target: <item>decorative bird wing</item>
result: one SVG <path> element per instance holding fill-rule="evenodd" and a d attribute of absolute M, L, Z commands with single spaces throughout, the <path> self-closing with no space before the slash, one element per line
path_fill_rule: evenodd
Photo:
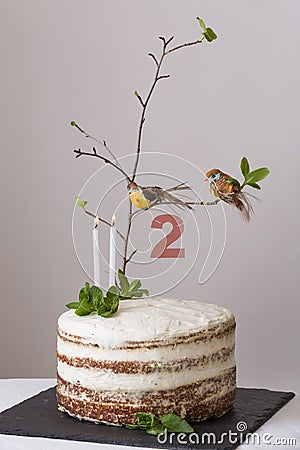
<path fill-rule="evenodd" d="M 169 189 L 165 190 L 158 186 L 141 187 L 144 196 L 146 200 L 150 201 L 152 203 L 164 203 L 173 204 L 182 209 L 186 208 L 191 209 L 193 208 L 182 200 L 175 196 L 170 194 L 169 191 L 173 191 L 185 189 L 191 189 L 185 186 L 185 182 L 180 184 Z"/>
<path fill-rule="evenodd" d="M 150 201 L 151 203 L 155 202 L 159 200 L 159 193 L 160 189 L 162 192 L 162 188 L 155 186 L 150 186 L 148 187 L 141 187 L 142 193 L 146 200 Z"/>

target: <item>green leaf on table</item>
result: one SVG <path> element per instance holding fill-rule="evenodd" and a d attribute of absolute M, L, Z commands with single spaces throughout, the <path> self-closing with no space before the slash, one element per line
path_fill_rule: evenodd
<path fill-rule="evenodd" d="M 175 432 L 179 433 L 181 432 L 186 433 L 190 433 L 194 431 L 193 427 L 185 420 L 183 419 L 179 416 L 175 414 L 166 414 L 162 416 L 161 421 L 162 425 L 170 432 Z"/>
<path fill-rule="evenodd" d="M 77 206 L 78 206 L 84 209 L 88 202 L 83 200 L 79 197 L 77 195 L 76 200 L 76 202 Z"/>
<path fill-rule="evenodd" d="M 70 309 L 77 309 L 77 307 L 81 304 L 78 302 L 71 302 L 67 304 L 66 303 L 66 307 Z"/>

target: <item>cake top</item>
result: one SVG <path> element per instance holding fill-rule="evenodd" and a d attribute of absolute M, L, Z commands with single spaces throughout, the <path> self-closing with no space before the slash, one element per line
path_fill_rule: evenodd
<path fill-rule="evenodd" d="M 233 314 L 225 308 L 216 305 L 194 301 L 170 299 L 159 297 L 149 297 L 144 299 L 122 300 L 118 311 L 113 317 L 105 318 L 94 313 L 83 317 L 77 316 L 72 309 L 64 313 L 58 318 L 58 327 L 65 333 L 82 338 L 83 342 L 98 344 L 104 347 L 120 347 L 129 342 L 133 342 L 158 340 L 200 332 L 233 318 Z"/>

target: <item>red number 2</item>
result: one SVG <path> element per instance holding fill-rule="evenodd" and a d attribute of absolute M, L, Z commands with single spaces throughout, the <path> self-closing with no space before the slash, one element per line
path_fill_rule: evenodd
<path fill-rule="evenodd" d="M 151 253 L 151 258 L 185 258 L 185 248 L 168 248 L 170 245 L 180 238 L 184 230 L 184 226 L 183 222 L 180 217 L 167 214 L 163 214 L 154 218 L 151 225 L 151 228 L 157 228 L 162 229 L 165 223 L 171 223 L 172 227 L 173 227 L 169 234 L 168 234 L 156 244 Z"/>

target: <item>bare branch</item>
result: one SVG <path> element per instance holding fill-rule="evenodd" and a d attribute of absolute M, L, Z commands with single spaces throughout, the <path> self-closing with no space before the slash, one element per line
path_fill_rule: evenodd
<path fill-rule="evenodd" d="M 166 42 L 166 46 L 169 45 L 170 42 L 174 39 L 174 35 L 170 37 Z"/>
<path fill-rule="evenodd" d="M 158 81 L 162 79 L 166 79 L 170 77 L 170 75 L 162 75 L 157 78 Z"/>
<path fill-rule="evenodd" d="M 137 91 L 135 91 L 135 95 L 138 99 L 143 107 L 144 107 L 144 103 L 143 100 L 140 95 Z"/>
<path fill-rule="evenodd" d="M 184 48 L 184 47 L 196 45 L 202 43 L 204 38 L 203 37 L 195 41 L 182 44 L 178 46 L 174 47 L 166 52 L 166 54 L 168 54 L 180 49 Z"/>
<path fill-rule="evenodd" d="M 85 213 L 90 216 L 94 218 L 98 217 L 99 221 L 109 226 L 110 227 L 112 227 L 111 223 L 100 217 L 92 213 L 84 208 L 83 208 Z M 117 234 L 125 241 L 125 239 L 124 235 L 117 230 L 116 229 Z"/>
<path fill-rule="evenodd" d="M 158 62 L 154 54 L 150 52 L 149 54 L 148 52 L 148 56 L 152 57 L 157 67 L 159 63 Z"/>
<path fill-rule="evenodd" d="M 159 36 L 159 39 L 163 41 L 164 45 L 166 45 L 166 41 L 165 37 L 161 36 Z"/>
<path fill-rule="evenodd" d="M 76 122 L 72 122 L 72 125 L 80 131 L 85 137 L 90 139 L 100 144 L 101 145 L 103 145 L 113 159 L 117 166 L 121 167 L 119 162 L 118 161 L 118 160 L 112 151 L 107 145 L 106 141 L 105 140 L 101 141 L 98 139 L 94 137 L 81 128 Z"/>
<path fill-rule="evenodd" d="M 126 235 L 125 240 L 124 250 L 123 259 L 123 268 L 122 268 L 124 275 L 126 271 L 127 262 L 128 264 L 127 257 L 128 247 L 129 239 L 132 223 L 132 218 L 131 218 L 133 206 L 130 199 L 129 200 L 129 215 Z"/>
<path fill-rule="evenodd" d="M 74 152 L 76 154 L 76 158 L 78 158 L 83 155 L 88 156 L 96 157 L 100 159 L 106 163 L 109 164 L 123 174 L 129 182 L 131 181 L 127 173 L 119 166 L 117 164 L 97 153 L 97 151 L 95 147 L 93 147 L 93 152 L 85 152 L 80 149 L 75 149 Z"/>
<path fill-rule="evenodd" d="M 126 264 L 130 262 L 133 257 L 138 251 L 138 249 L 135 249 L 130 255 L 127 259 L 126 262 Z"/>

